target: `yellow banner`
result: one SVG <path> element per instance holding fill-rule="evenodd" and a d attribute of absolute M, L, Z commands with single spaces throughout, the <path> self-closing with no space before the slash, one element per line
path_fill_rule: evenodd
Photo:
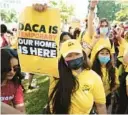
<path fill-rule="evenodd" d="M 58 76 L 58 58 L 57 58 L 59 54 L 59 45 L 60 25 L 60 14 L 59 10 L 55 9 L 47 9 L 46 11 L 42 12 L 35 11 L 32 7 L 26 7 L 26 8 L 21 14 L 19 20 L 18 40 L 18 52 L 21 68 L 23 72 L 35 73 L 42 74 L 46 74 L 54 76 Z"/>

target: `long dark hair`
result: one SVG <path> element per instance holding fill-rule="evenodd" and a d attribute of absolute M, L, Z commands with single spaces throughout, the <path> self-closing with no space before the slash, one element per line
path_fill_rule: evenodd
<path fill-rule="evenodd" d="M 81 30 L 79 28 L 75 28 L 74 34 L 73 35 L 73 39 L 77 39 L 77 37 L 79 37 Z"/>
<path fill-rule="evenodd" d="M 14 58 L 18 59 L 18 57 L 15 52 L 14 50 L 8 49 L 1 49 L 1 83 L 5 80 L 7 72 L 9 72 L 7 70 L 11 68 L 10 61 L 13 57 Z M 16 72 L 15 76 L 10 80 L 15 84 L 13 85 L 19 86 L 17 85 L 22 85 L 21 82 L 21 81 L 24 77 L 21 73 L 20 65 L 17 66 L 19 67 L 18 70 Z M 24 90 L 23 86 L 22 87 Z"/>
<path fill-rule="evenodd" d="M 73 36 L 68 32 L 63 32 L 60 36 L 60 43 L 63 42 L 63 38 L 66 34 L 67 35 L 72 39 L 73 39 Z"/>
<path fill-rule="evenodd" d="M 115 73 L 115 69 L 112 64 L 111 59 L 106 65 L 106 69 L 108 73 L 108 77 L 110 82 L 110 90 L 112 90 L 112 89 L 115 85 L 115 80 L 116 76 Z M 97 74 L 101 76 L 102 79 L 103 75 L 103 74 L 101 70 L 101 66 L 100 62 L 98 58 L 98 55 L 101 50 L 96 54 L 92 67 L 92 71 L 93 69 Z M 110 51 L 109 52 L 110 54 Z M 111 57 L 110 56 L 110 58 L 111 58 Z"/>
<path fill-rule="evenodd" d="M 61 59 L 60 57 L 58 68 L 59 68 L 59 74 L 60 78 L 59 79 L 50 96 L 49 104 L 51 101 L 52 103 L 52 108 L 53 106 L 52 111 L 53 109 L 52 113 L 55 114 L 68 114 L 68 113 L 70 109 L 71 101 L 71 97 L 74 92 L 75 94 L 75 91 L 79 88 L 79 84 L 76 77 L 73 75 L 72 71 L 65 63 L 65 61 L 63 57 L 61 55 Z M 84 57 L 84 59 L 85 61 L 83 65 L 83 69 L 90 69 L 90 68 L 87 62 L 87 57 L 85 53 L 83 51 Z"/>

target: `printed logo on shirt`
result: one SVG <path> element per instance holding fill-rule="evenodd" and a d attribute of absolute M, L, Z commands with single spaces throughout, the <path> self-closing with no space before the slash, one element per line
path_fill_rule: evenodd
<path fill-rule="evenodd" d="M 68 45 L 69 46 L 71 46 L 75 44 L 73 42 L 69 42 Z"/>
<path fill-rule="evenodd" d="M 91 89 L 90 88 L 88 85 L 83 85 L 82 89 L 84 93 L 85 92 L 86 93 L 87 92 Z"/>
<path fill-rule="evenodd" d="M 14 95 L 10 96 L 4 96 L 6 97 L 2 96 L 1 98 L 1 101 L 5 101 L 12 100 L 14 97 Z"/>

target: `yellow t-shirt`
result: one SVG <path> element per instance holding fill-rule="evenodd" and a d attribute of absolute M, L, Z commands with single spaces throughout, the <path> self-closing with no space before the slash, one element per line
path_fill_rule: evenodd
<path fill-rule="evenodd" d="M 124 39 L 122 39 L 122 41 L 119 45 L 118 49 L 119 49 L 118 59 L 121 63 L 123 59 L 124 52 L 128 45 L 127 41 Z"/>
<path fill-rule="evenodd" d="M 12 41 L 12 45 L 11 48 L 13 49 L 17 49 L 18 45 L 18 40 L 17 35 L 15 36 L 14 37 Z"/>
<path fill-rule="evenodd" d="M 105 94 L 102 81 L 99 75 L 97 75 L 94 71 L 90 70 L 85 70 L 81 72 L 77 77 L 77 79 L 79 83 L 79 87 L 77 91 L 72 95 L 71 100 L 71 105 L 69 113 L 72 114 L 89 114 L 94 102 L 101 104 L 105 104 L 106 101 Z M 50 91 L 52 91 L 54 87 L 57 82 L 56 80 L 55 83 L 51 77 L 51 79 L 52 85 L 50 89 Z M 73 74 L 75 75 L 74 71 Z"/>
<path fill-rule="evenodd" d="M 11 48 L 13 49 L 17 49 L 17 43 L 16 43 L 12 45 Z"/>
<path fill-rule="evenodd" d="M 89 44 L 91 43 L 91 39 L 92 39 L 89 34 L 87 30 L 82 39 L 82 42 L 85 42 Z"/>
<path fill-rule="evenodd" d="M 110 88 L 110 82 L 108 77 L 108 73 L 106 69 L 107 68 L 101 68 L 101 70 L 103 74 L 102 80 L 103 82 L 105 92 L 106 96 L 111 93 Z M 119 85 L 119 79 L 118 70 L 116 68 L 116 74 L 115 72 L 116 76 L 115 81 L 116 85 Z"/>

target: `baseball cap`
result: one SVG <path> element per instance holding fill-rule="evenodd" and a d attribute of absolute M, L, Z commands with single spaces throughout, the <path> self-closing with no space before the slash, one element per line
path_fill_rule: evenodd
<path fill-rule="evenodd" d="M 73 53 L 82 53 L 82 47 L 80 43 L 76 40 L 71 39 L 66 41 L 62 44 L 60 51 L 63 57 L 66 57 L 68 54 Z"/>

